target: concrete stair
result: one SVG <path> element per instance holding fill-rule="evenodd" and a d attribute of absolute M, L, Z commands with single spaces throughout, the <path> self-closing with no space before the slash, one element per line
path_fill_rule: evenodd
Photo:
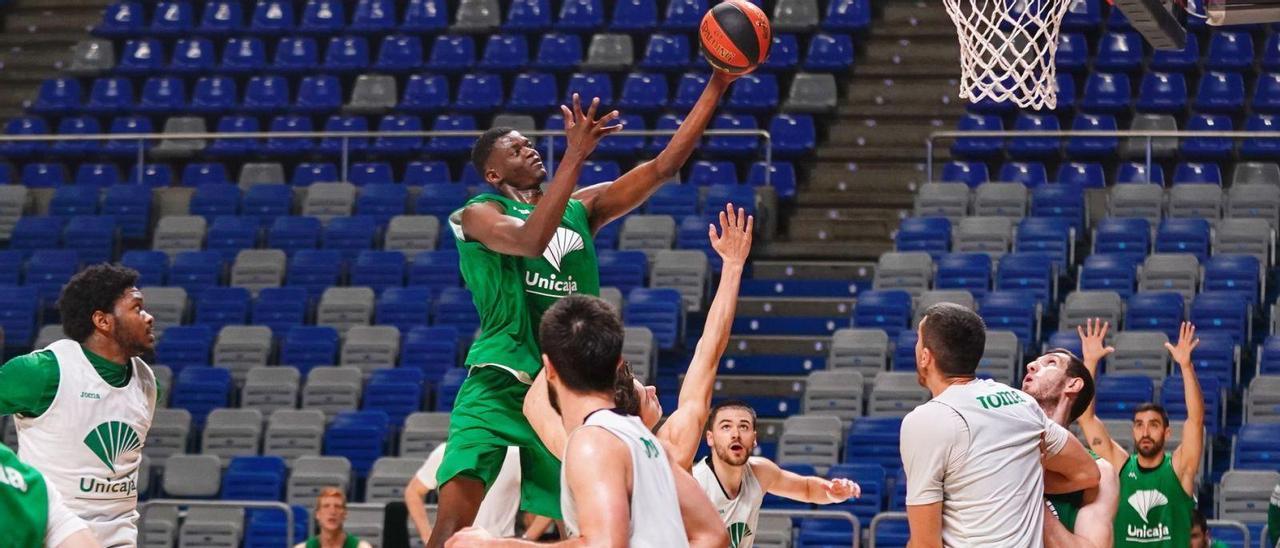
<path fill-rule="evenodd" d="M 79 41 L 89 37 L 89 30 L 100 21 L 103 9 L 109 0 L 16 0 L 2 12 L 4 30 L 0 34 L 0 119 L 5 119 L 22 114 L 24 106 L 35 97 L 40 82 L 57 75 L 69 60 L 72 47 Z"/>

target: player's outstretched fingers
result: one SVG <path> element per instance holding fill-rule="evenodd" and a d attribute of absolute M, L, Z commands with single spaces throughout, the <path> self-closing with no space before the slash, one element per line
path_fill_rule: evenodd
<path fill-rule="evenodd" d="M 572 97 L 573 107 L 573 113 L 575 120 L 581 120 L 583 116 L 582 112 L 581 107 L 580 97 L 578 93 L 574 93 Z"/>
<path fill-rule="evenodd" d="M 747 216 L 746 226 L 744 232 L 749 236 L 753 234 L 754 216 Z"/>
<path fill-rule="evenodd" d="M 576 126 L 575 119 L 569 107 L 562 104 L 560 107 L 562 111 L 564 125 L 566 130 L 571 129 Z"/>
<path fill-rule="evenodd" d="M 592 101 L 589 107 L 587 114 L 587 119 L 594 121 L 596 120 L 596 112 L 600 101 L 599 97 L 593 97 Z"/>

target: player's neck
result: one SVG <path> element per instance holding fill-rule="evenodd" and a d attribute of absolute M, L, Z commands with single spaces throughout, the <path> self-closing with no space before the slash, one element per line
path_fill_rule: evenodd
<path fill-rule="evenodd" d="M 974 381 L 977 377 L 949 377 L 933 376 L 926 379 L 926 387 L 933 397 L 937 397 L 953 385 L 957 385 L 966 384 Z"/>
<path fill-rule="evenodd" d="M 749 462 L 741 466 L 733 466 L 718 458 L 713 454 L 710 459 L 714 473 L 721 486 L 730 499 L 735 498 L 739 495 L 746 467 L 750 466 Z"/>
<path fill-rule="evenodd" d="M 567 390 L 561 390 L 562 395 L 559 402 L 562 418 L 566 432 L 571 432 L 582 425 L 591 413 L 601 410 L 615 408 L 616 404 L 611 394 L 576 394 L 570 393 L 566 394 Z"/>
<path fill-rule="evenodd" d="M 1153 469 L 1159 467 L 1163 462 L 1166 455 L 1162 447 L 1161 450 L 1149 458 L 1140 453 L 1137 453 L 1137 464 L 1141 467 L 1147 469 Z"/>
<path fill-rule="evenodd" d="M 120 345 L 95 333 L 89 336 L 82 344 L 83 347 L 94 354 L 118 365 L 128 364 L 130 357 Z"/>
<path fill-rule="evenodd" d="M 536 205 L 544 194 L 540 185 L 533 188 L 521 190 L 510 186 L 504 186 L 504 190 L 503 194 L 510 199 L 517 202 L 532 205 Z"/>
<path fill-rule="evenodd" d="M 340 528 L 339 529 L 329 530 L 322 529 L 320 533 L 320 544 L 322 547 L 335 546 L 341 546 L 345 543 L 346 537 L 345 531 Z"/>
<path fill-rule="evenodd" d="M 1066 427 L 1070 426 L 1070 410 L 1073 403 L 1069 398 L 1061 397 L 1055 402 L 1048 402 L 1038 401 L 1038 403 L 1047 416 L 1056 423 L 1061 426 Z"/>

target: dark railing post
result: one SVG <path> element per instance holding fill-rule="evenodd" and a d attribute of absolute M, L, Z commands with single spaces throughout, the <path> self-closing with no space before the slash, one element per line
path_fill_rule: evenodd
<path fill-rule="evenodd" d="M 933 176 L 934 164 L 933 137 L 931 134 L 926 140 L 925 144 L 926 150 L 926 183 L 934 181 Z"/>
<path fill-rule="evenodd" d="M 1148 135 L 1145 140 L 1145 155 L 1146 169 L 1148 180 L 1147 182 L 1156 182 L 1152 180 L 1153 166 L 1153 136 Z"/>
<path fill-rule="evenodd" d="M 341 154 L 340 158 L 341 166 L 341 182 L 347 182 L 348 180 L 349 144 L 349 138 L 343 135 L 341 143 Z"/>
<path fill-rule="evenodd" d="M 136 166 L 138 181 L 141 185 L 143 176 L 145 164 L 145 139 L 139 139 L 138 142 L 136 157 Z"/>

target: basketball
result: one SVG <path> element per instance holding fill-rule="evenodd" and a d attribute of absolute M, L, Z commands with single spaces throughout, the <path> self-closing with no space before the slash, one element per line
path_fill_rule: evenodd
<path fill-rule="evenodd" d="M 714 68 L 732 74 L 743 74 L 753 70 L 767 59 L 772 40 L 771 26 L 767 17 L 759 7 L 745 0 L 727 0 L 710 9 L 702 19 L 699 31 L 702 54 Z"/>

